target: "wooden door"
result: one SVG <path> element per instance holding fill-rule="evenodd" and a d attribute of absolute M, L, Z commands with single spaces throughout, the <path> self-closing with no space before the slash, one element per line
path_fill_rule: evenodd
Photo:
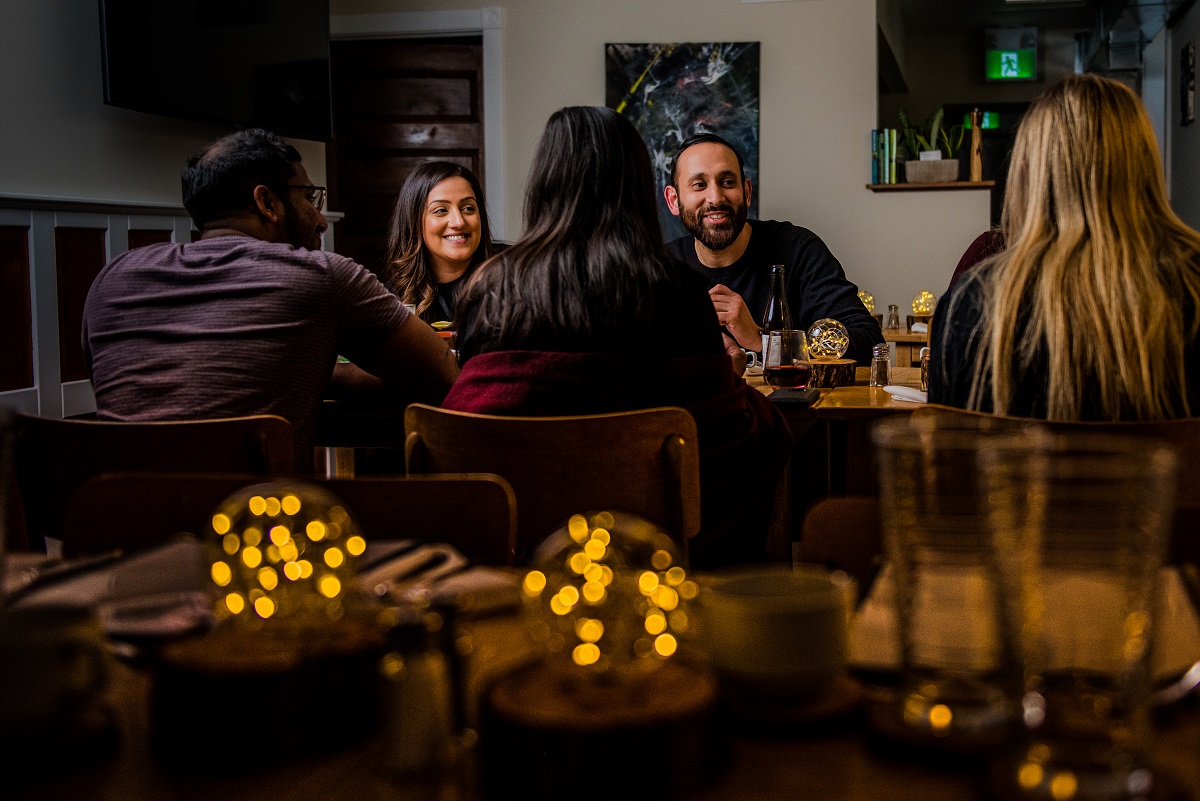
<path fill-rule="evenodd" d="M 335 138 L 326 151 L 331 208 L 346 215 L 335 227 L 335 250 L 378 272 L 382 270 L 388 225 L 398 191 L 411 170 L 422 162 L 438 159 L 464 164 L 483 181 L 482 40 L 481 36 L 448 38 L 333 41 L 331 48 L 331 64 Z"/>

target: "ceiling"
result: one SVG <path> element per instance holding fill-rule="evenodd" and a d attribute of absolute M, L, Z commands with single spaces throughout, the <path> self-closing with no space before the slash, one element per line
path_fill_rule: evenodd
<path fill-rule="evenodd" d="M 906 25 L 936 32 L 974 30 L 992 27 L 1014 27 L 1030 25 L 1045 29 L 1077 29 L 1082 31 L 1091 29 L 1095 23 L 1096 8 L 1101 4 L 1101 0 L 1065 0 L 1061 2 L 1007 2 L 1003 0 L 889 0 L 900 7 Z"/>

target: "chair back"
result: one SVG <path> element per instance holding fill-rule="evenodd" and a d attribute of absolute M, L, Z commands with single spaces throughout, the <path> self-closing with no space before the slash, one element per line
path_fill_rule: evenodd
<path fill-rule="evenodd" d="M 466 474 L 317 481 L 345 503 L 369 540 L 411 539 L 449 543 L 478 564 L 510 565 L 516 538 L 516 504 L 511 488 L 501 477 L 485 474 Z M 202 535 L 208 528 L 211 515 L 224 499 L 239 489 L 265 480 L 263 476 L 207 473 L 181 473 L 171 474 L 125 472 L 100 474 L 85 481 L 73 495 L 66 509 L 63 531 L 64 550 L 76 554 L 98 553 L 116 549 L 133 550 L 156 545 L 181 532 Z"/>
<path fill-rule="evenodd" d="M 409 473 L 490 472 L 505 477 L 512 486 L 518 502 L 517 554 L 519 560 L 548 535 L 562 526 L 572 514 L 608 509 L 632 512 L 662 527 L 684 547 L 700 528 L 699 453 L 695 421 L 685 409 L 672 407 L 594 415 L 557 417 L 509 417 L 450 411 L 415 403 L 405 411 L 406 459 Z"/>
<path fill-rule="evenodd" d="M 198 471 L 262 475 L 295 473 L 293 429 L 290 423 L 281 417 L 270 415 L 195 421 L 127 423 L 67 420 L 15 415 L 15 463 L 17 483 L 22 500 L 30 547 L 39 548 L 46 538 L 62 539 L 63 515 L 70 497 L 86 479 L 102 472 L 127 471 L 185 472 Z"/>
<path fill-rule="evenodd" d="M 1174 531 L 1168 561 L 1200 563 L 1200 537 L 1196 533 L 1196 516 L 1200 509 L 1200 494 L 1194 490 L 1200 486 L 1200 417 L 1168 420 L 1111 422 L 1103 421 L 1049 421 L 995 415 L 938 405 L 930 405 L 915 411 L 915 415 L 952 415 L 960 418 L 977 420 L 982 425 L 1007 426 L 1038 425 L 1053 433 L 1067 434 L 1118 435 L 1161 441 L 1173 447 L 1178 457 Z"/>

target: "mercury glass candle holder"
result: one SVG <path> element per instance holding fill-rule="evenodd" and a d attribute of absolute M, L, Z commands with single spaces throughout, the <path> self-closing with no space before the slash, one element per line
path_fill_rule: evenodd
<path fill-rule="evenodd" d="M 651 672 L 674 655 L 692 625 L 690 606 L 699 589 L 686 573 L 677 544 L 654 525 L 635 515 L 605 511 L 571 516 L 567 526 L 550 536 L 538 549 L 534 558 L 535 568 L 526 574 L 522 588 L 531 635 L 545 646 L 550 664 L 559 670 L 620 681 L 634 680 Z"/>
<path fill-rule="evenodd" d="M 357 559 L 367 546 L 359 528 L 339 499 L 327 490 L 312 484 L 263 483 L 238 491 L 221 503 L 211 519 L 209 534 L 210 577 L 220 591 L 214 610 L 218 621 L 228 621 L 240 628 L 309 629 L 340 619 L 347 610 L 348 599 L 353 597 L 357 576 Z"/>

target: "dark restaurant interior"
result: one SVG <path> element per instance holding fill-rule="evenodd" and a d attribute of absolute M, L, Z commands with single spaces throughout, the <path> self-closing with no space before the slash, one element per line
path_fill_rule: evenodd
<path fill-rule="evenodd" d="M 570 799 L 821 799 L 831 801 L 1200 801 L 1200 498 L 1200 140 L 1195 123 L 1196 0 L 611 0 L 605 3 L 443 0 L 9 0 L 0 40 L 0 374 L 0 795 L 5 798 Z"/>

